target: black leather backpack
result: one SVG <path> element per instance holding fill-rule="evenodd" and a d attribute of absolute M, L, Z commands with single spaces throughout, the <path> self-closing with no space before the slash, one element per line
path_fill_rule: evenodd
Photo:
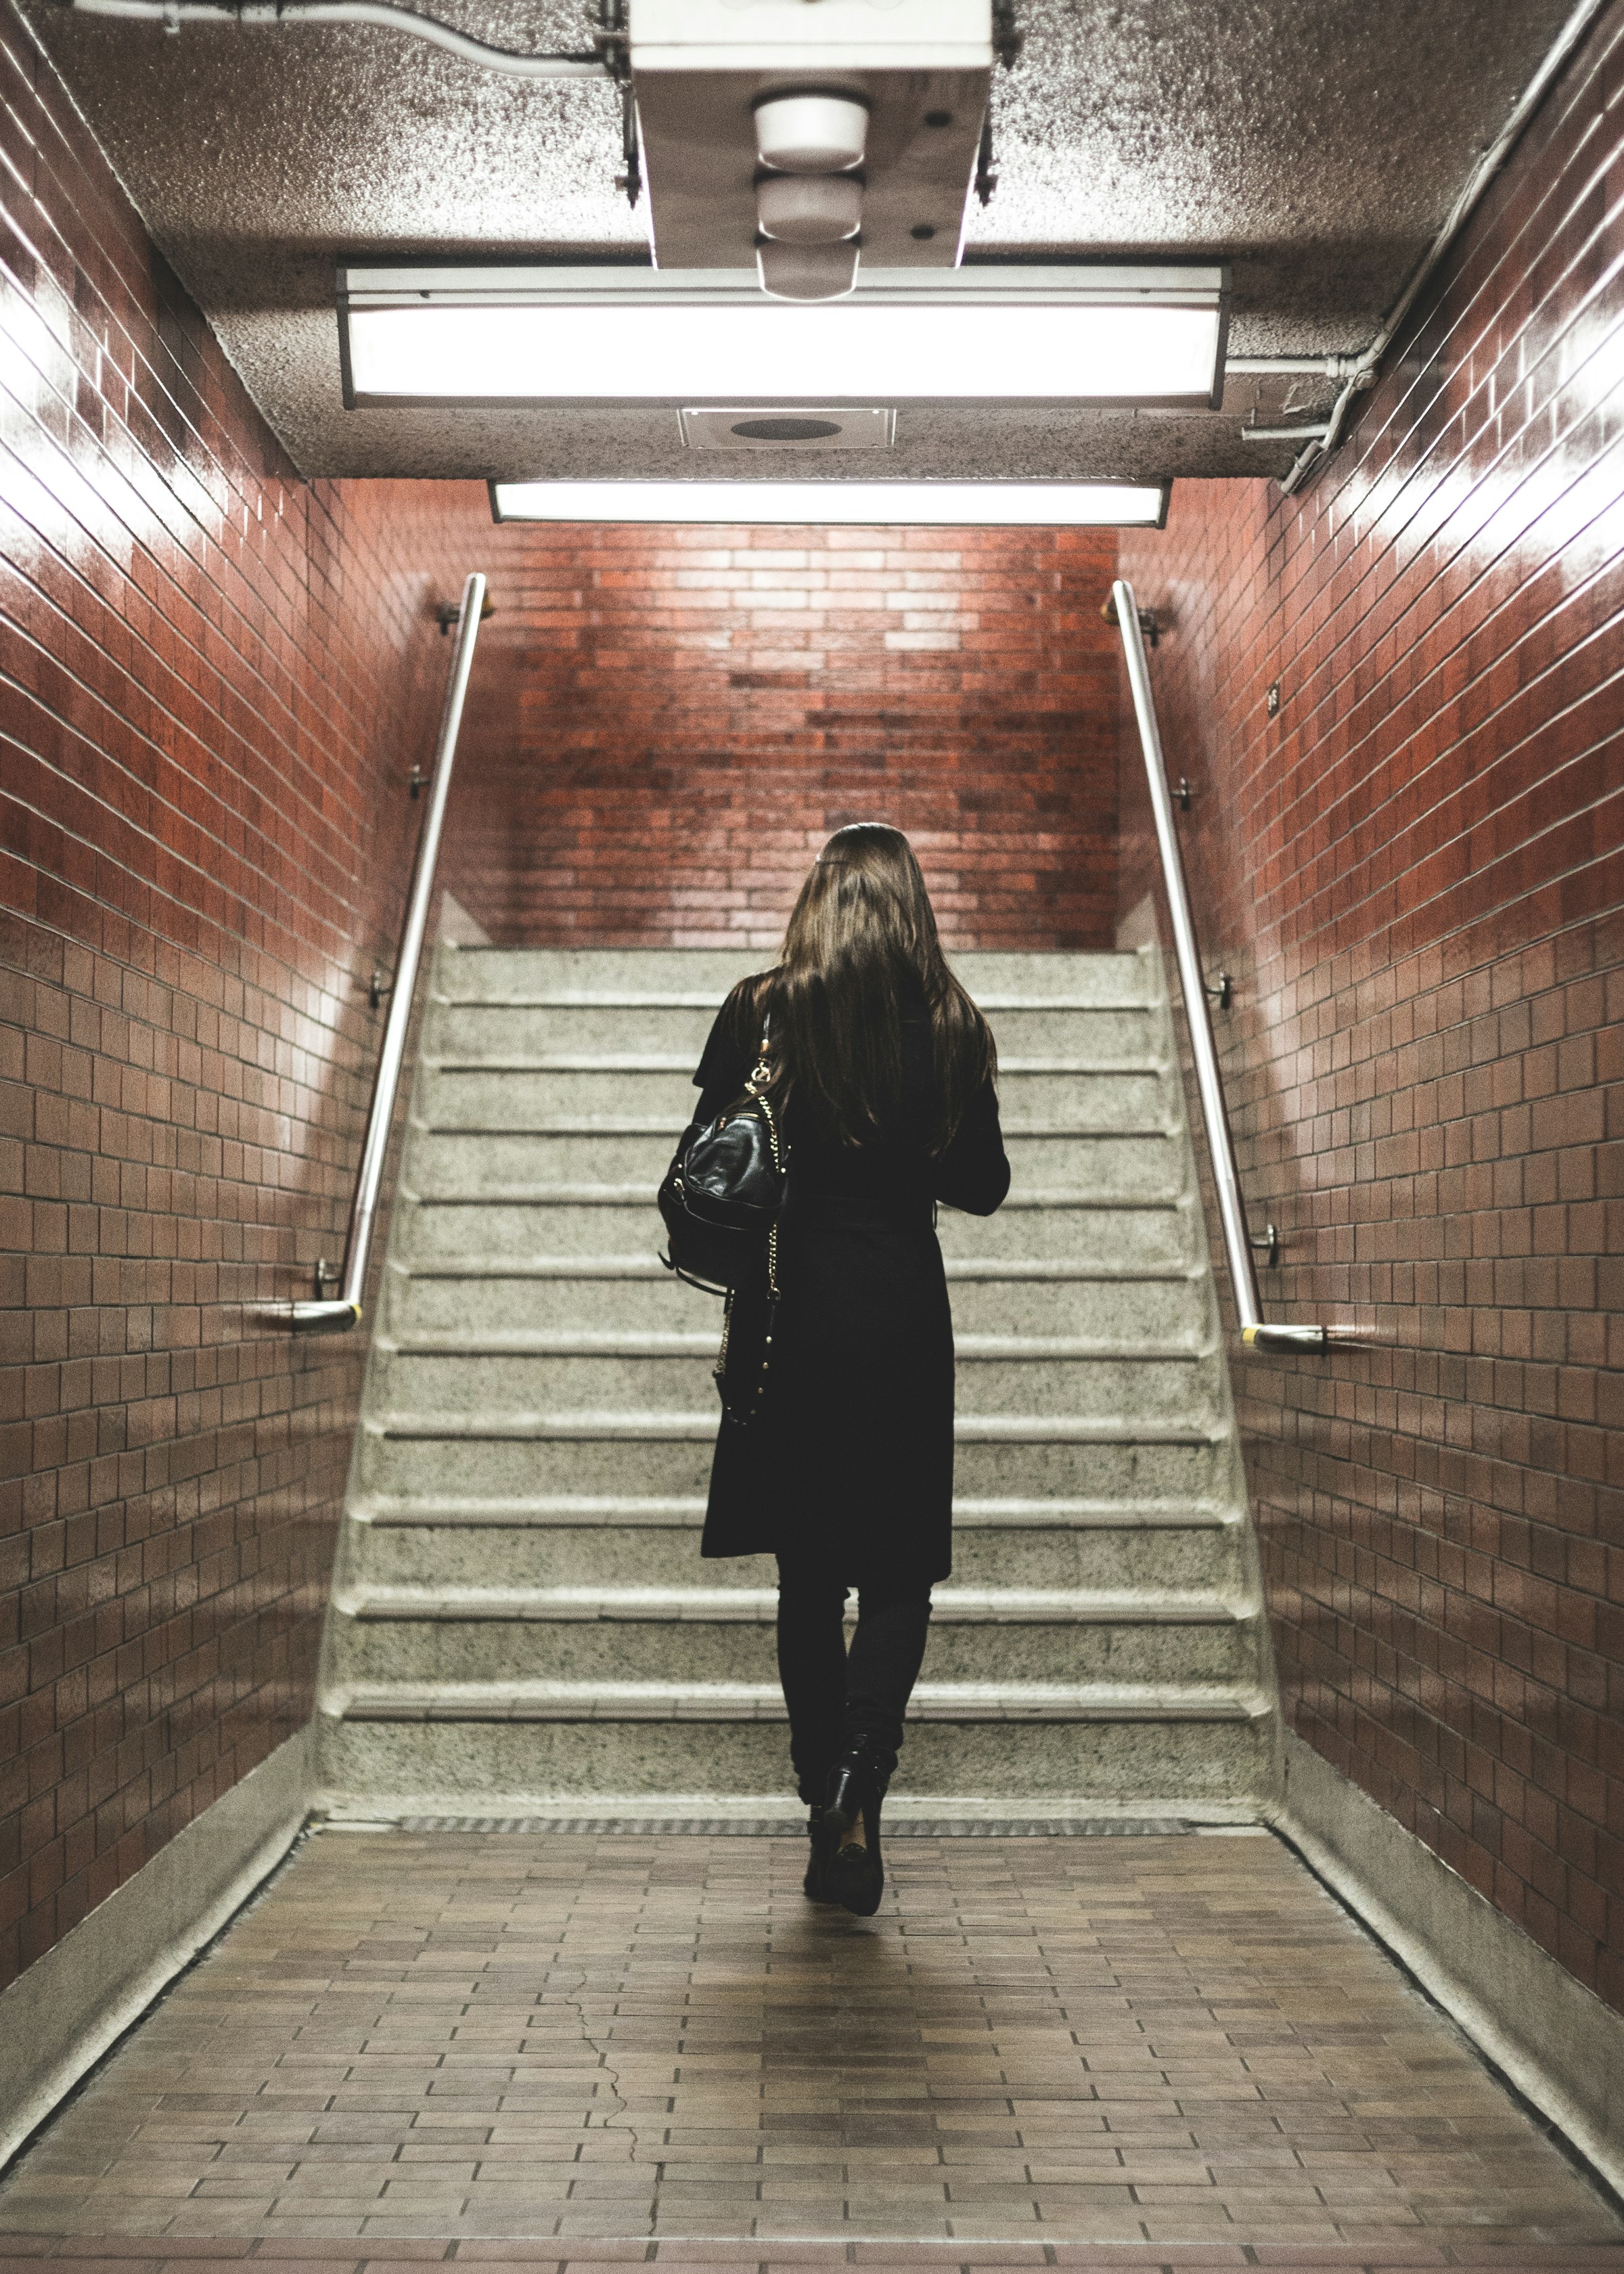
<path fill-rule="evenodd" d="M 690 1124 L 680 1141 L 657 1198 L 668 1235 L 668 1253 L 660 1259 L 685 1282 L 726 1299 L 721 1349 L 713 1371 L 726 1419 L 744 1427 L 760 1412 L 766 1395 L 778 1306 L 778 1229 L 786 1190 L 787 1156 L 768 1096 L 770 1027 L 764 1023 L 757 1064 L 739 1102 L 712 1120 Z M 735 1300 L 742 1291 L 760 1296 L 741 1313 L 748 1350 L 733 1350 Z"/>
<path fill-rule="evenodd" d="M 771 1299 L 777 1299 L 777 1231 L 786 1192 L 787 1158 L 766 1090 L 770 1076 L 770 1026 L 764 1024 L 758 1060 L 741 1099 L 711 1121 L 691 1123 L 680 1141 L 657 1198 L 668 1236 L 667 1264 L 683 1279 L 712 1293 L 726 1294 L 765 1280 Z"/>

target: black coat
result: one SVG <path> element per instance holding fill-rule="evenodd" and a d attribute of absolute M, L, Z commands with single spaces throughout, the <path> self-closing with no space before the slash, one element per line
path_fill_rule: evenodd
<path fill-rule="evenodd" d="M 1011 1181 L 992 1082 L 984 1085 L 945 1151 L 933 1159 L 924 1144 L 936 1104 L 929 1030 L 923 1001 L 904 1024 L 904 1095 L 898 1126 L 859 1149 L 841 1146 L 798 1124 L 792 1096 L 784 1118 L 790 1151 L 789 1198 L 780 1229 L 780 1301 L 763 1408 L 748 1427 L 723 1421 L 714 1458 L 702 1553 L 710 1558 L 770 1552 L 803 1558 L 844 1581 L 924 1585 L 950 1573 L 953 1456 L 954 1357 L 951 1314 L 934 1215 L 937 1201 L 982 1216 L 999 1207 Z M 737 1099 L 757 1055 L 759 980 L 737 987 L 718 1014 L 694 1081 L 703 1092 L 696 1118 L 711 1118 Z M 750 1366 L 756 1350 L 765 1291 L 749 1290 L 736 1299 L 730 1365 Z"/>

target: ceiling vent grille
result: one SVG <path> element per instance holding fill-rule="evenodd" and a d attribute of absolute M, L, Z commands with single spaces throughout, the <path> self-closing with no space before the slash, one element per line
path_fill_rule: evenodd
<path fill-rule="evenodd" d="M 742 451 L 838 451 L 885 449 L 894 443 L 896 414 L 893 408 L 816 408 L 799 404 L 779 408 L 760 405 L 730 409 L 683 409 L 680 414 L 683 444 L 690 448 Z"/>

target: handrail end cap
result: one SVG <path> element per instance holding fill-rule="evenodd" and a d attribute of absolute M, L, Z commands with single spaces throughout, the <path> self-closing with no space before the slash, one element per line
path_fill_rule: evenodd
<path fill-rule="evenodd" d="M 278 1317 L 295 1333 L 339 1333 L 350 1331 L 361 1322 L 364 1314 L 362 1304 L 340 1299 L 292 1301 Z"/>
<path fill-rule="evenodd" d="M 1331 1348 L 1333 1337 L 1330 1330 L 1320 1325 L 1259 1322 L 1242 1329 L 1241 1337 L 1244 1346 L 1259 1350 L 1309 1350 L 1323 1352 Z"/>

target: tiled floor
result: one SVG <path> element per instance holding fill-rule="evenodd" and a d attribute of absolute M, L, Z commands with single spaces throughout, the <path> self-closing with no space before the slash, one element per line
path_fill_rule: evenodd
<path fill-rule="evenodd" d="M 0 2188 L 0 2268 L 42 2253 L 120 2268 L 303 2256 L 326 2269 L 433 2258 L 557 2264 L 1101 2266 L 1387 2265 L 1624 2266 L 1624 2224 L 1284 1847 L 1267 1835 L 896 1841 L 885 1908 L 868 1924 L 804 1902 L 800 1842 L 780 1838 L 334 1833 L 311 1840 L 260 1902 L 123 2045 Z"/>

